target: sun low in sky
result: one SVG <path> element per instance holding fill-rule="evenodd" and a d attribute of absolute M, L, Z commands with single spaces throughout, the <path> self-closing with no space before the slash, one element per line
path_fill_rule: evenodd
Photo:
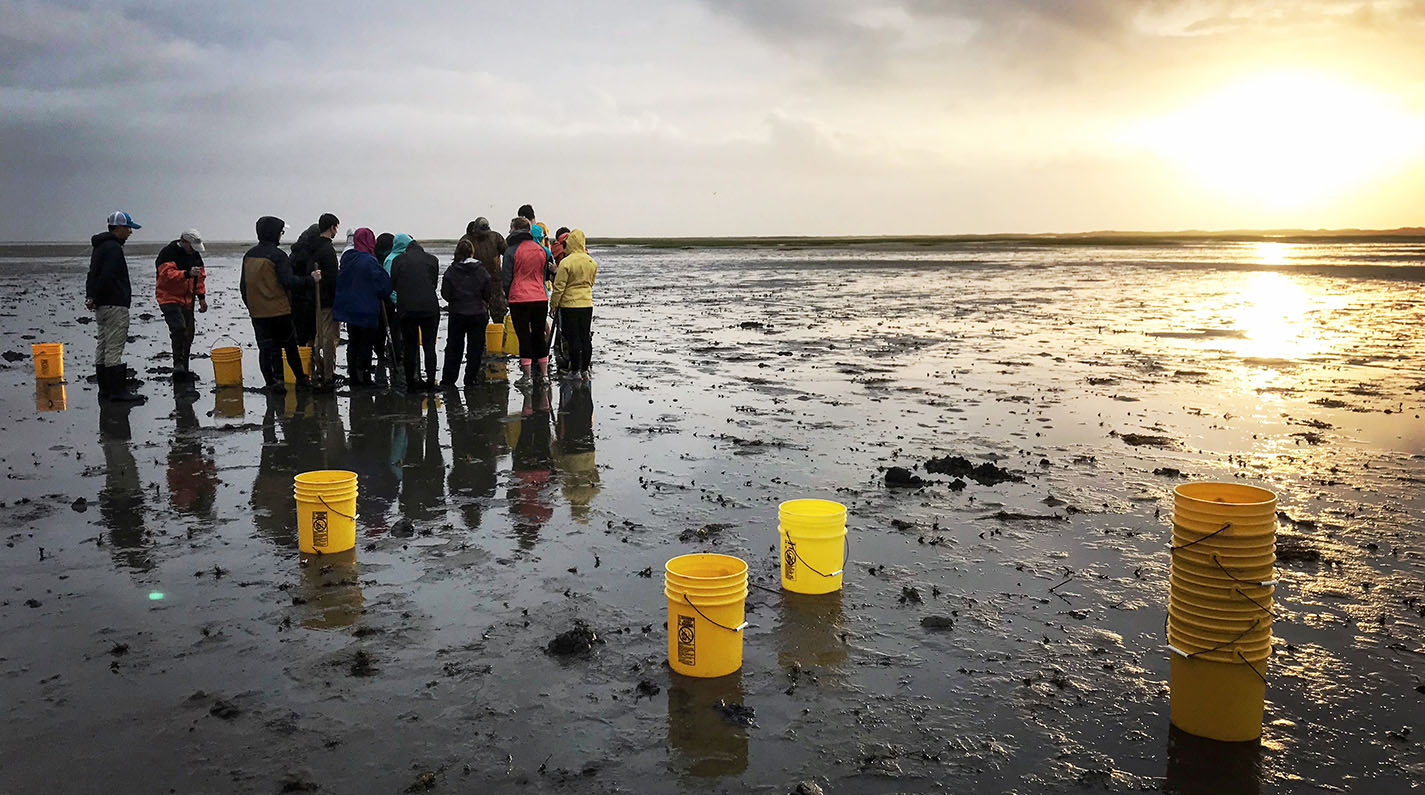
<path fill-rule="evenodd" d="M 1300 207 L 1338 199 L 1343 192 L 1365 185 L 1425 155 L 1425 120 L 1407 112 L 1398 96 L 1327 73 L 1296 71 L 1246 76 L 1204 96 L 1191 98 L 1178 110 L 1143 122 L 1126 133 L 1124 142 L 1153 151 L 1179 168 L 1184 179 L 1199 182 L 1226 199 L 1255 201 L 1279 208 Z"/>
<path fill-rule="evenodd" d="M 291 2 L 267 0 L 206 4 L 200 14 L 167 0 L 0 0 L 0 186 L 0 240 L 86 240 L 109 212 L 124 208 L 144 223 L 138 242 L 167 240 L 190 226 L 217 240 L 250 240 L 255 218 L 274 213 L 301 229 L 323 213 L 425 237 L 457 237 L 476 215 L 500 221 L 528 202 L 542 215 L 581 225 L 594 236 L 876 235 L 1273 228 L 1395 228 L 1425 223 L 1425 4 L 1417 0 L 1103 0 L 996 2 L 980 0 L 630 0 L 597 8 L 570 0 L 527 0 L 518 4 Z"/>

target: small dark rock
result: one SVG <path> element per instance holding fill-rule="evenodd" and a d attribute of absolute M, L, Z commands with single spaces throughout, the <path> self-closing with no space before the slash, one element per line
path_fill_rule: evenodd
<path fill-rule="evenodd" d="M 298 776 L 290 776 L 283 781 L 279 790 L 280 793 L 290 793 L 315 792 L 320 789 L 319 785 L 314 782 L 310 781 Z"/>
<path fill-rule="evenodd" d="M 115 643 L 113 647 L 109 651 L 110 654 L 116 656 L 121 656 L 127 654 L 129 650 L 129 644 L 125 643 Z"/>
<path fill-rule="evenodd" d="M 394 524 L 391 528 L 390 533 L 393 537 L 402 538 L 409 538 L 414 536 L 414 526 L 410 519 L 404 518 Z"/>
<path fill-rule="evenodd" d="M 36 608 L 40 607 L 42 603 L 38 600 L 32 598 L 25 600 L 24 605 L 30 608 Z"/>
<path fill-rule="evenodd" d="M 1182 477 L 1182 473 L 1180 469 L 1169 467 L 1161 467 L 1153 470 L 1153 474 L 1159 476 L 1173 478 L 1178 478 Z"/>
<path fill-rule="evenodd" d="M 661 688 L 654 683 L 648 680 L 641 680 L 636 688 L 637 697 L 645 697 L 652 698 L 661 692 Z"/>
<path fill-rule="evenodd" d="M 88 503 L 86 497 L 78 497 L 71 505 L 72 510 L 81 513 L 87 511 Z"/>
<path fill-rule="evenodd" d="M 0 355 L 7 362 L 12 363 L 25 360 L 27 357 L 24 353 L 13 351 L 7 351 Z"/>
<path fill-rule="evenodd" d="M 824 790 L 820 786 L 813 782 L 809 781 L 800 781 L 789 795 L 824 795 Z"/>
<path fill-rule="evenodd" d="M 430 771 L 426 771 L 419 774 L 409 786 L 403 791 L 410 793 L 429 791 L 435 788 L 438 782 L 436 774 Z"/>
<path fill-rule="evenodd" d="M 920 623 L 922 627 L 931 630 L 951 630 L 954 626 L 954 622 L 952 618 L 947 616 L 926 616 L 921 619 Z"/>
<path fill-rule="evenodd" d="M 909 586 L 903 586 L 901 595 L 898 600 L 902 604 L 923 604 L 923 599 L 917 588 Z"/>

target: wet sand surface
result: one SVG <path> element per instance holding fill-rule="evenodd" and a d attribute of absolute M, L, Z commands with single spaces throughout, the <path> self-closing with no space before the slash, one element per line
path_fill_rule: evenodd
<path fill-rule="evenodd" d="M 926 249 L 594 249 L 600 263 L 593 385 L 523 393 L 500 382 L 427 396 L 214 394 L 207 360 L 194 399 L 165 382 L 167 331 L 153 302 L 152 245 L 129 251 L 136 297 L 128 356 L 150 401 L 133 409 L 99 405 L 91 384 L 92 330 L 82 309 L 86 247 L 0 247 L 4 480 L 0 482 L 0 702 L 5 705 L 0 792 L 399 792 L 404 791 L 787 792 L 807 780 L 834 792 L 1411 792 L 1425 777 L 1425 567 L 1421 549 L 1425 472 L 1425 284 L 1418 245 L 1259 246 L 1216 244 L 1143 247 L 971 245 Z M 1280 494 L 1279 581 L 1265 733 L 1260 747 L 1215 746 L 1169 731 L 1165 627 L 1171 487 L 1187 480 L 1240 480 Z M 666 667 L 664 561 L 694 550 L 741 556 L 752 577 L 743 671 L 718 680 L 684 680 Z M 819 598 L 779 593 L 776 505 L 797 496 L 836 499 L 850 507 L 850 560 L 843 592 Z M 297 552 L 292 475 L 326 467 L 360 473 L 356 556 L 307 560 Z M 236 291 L 240 246 L 214 246 L 208 260 L 213 312 L 200 316 L 196 351 L 239 340 L 249 387 L 258 381 L 250 328 Z M 65 398 L 34 383 L 30 342 L 65 342 Z M 995 465 L 1014 477 L 988 485 L 927 470 L 926 461 L 946 455 Z M 581 621 L 596 635 L 585 652 L 549 654 L 548 644 Z M 924 484 L 888 486 L 892 466 Z"/>

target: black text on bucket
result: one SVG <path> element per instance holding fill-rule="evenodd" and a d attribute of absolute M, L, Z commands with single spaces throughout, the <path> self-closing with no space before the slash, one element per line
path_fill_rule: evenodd
<path fill-rule="evenodd" d="M 679 615 L 677 631 L 677 653 L 679 663 L 686 666 L 695 666 L 695 619 L 689 616 Z"/>
<path fill-rule="evenodd" d="M 328 523 L 327 512 L 322 511 L 313 513 L 313 543 L 315 547 L 324 547 L 328 545 Z"/>

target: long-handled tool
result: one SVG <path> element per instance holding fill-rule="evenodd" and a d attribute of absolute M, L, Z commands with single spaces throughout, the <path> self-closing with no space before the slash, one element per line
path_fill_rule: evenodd
<path fill-rule="evenodd" d="M 323 349 L 323 329 L 321 321 L 320 302 L 320 285 L 318 285 L 314 307 L 314 334 L 310 359 L 312 372 L 307 374 L 313 385 L 327 386 L 327 366 Z M 322 377 L 318 380 L 317 373 L 322 373 Z"/>
<path fill-rule="evenodd" d="M 398 367 L 397 348 L 394 338 L 394 333 L 386 309 L 384 299 L 381 303 L 382 319 L 386 332 L 383 342 L 387 347 L 387 359 L 391 370 L 390 381 L 392 387 L 404 391 L 406 387 L 403 369 Z"/>

